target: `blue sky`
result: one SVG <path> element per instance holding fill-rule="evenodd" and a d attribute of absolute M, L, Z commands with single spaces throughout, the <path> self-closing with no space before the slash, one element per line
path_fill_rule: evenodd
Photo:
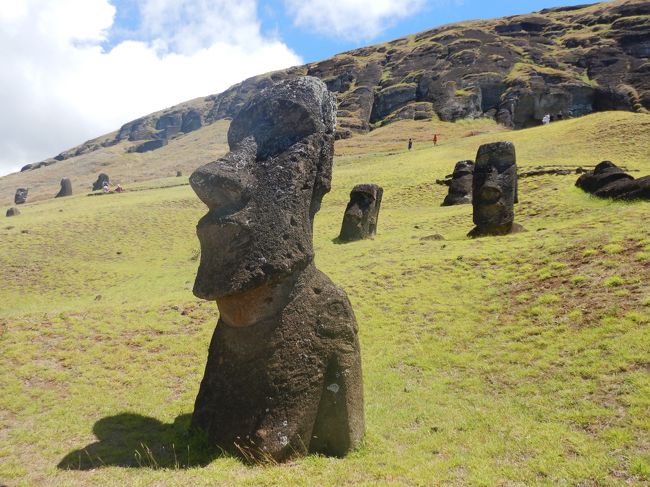
<path fill-rule="evenodd" d="M 116 129 L 133 119 L 191 99 L 217 93 L 251 76 L 327 58 L 342 51 L 389 40 L 461 20 L 499 17 L 570 4 L 571 0 L 145 0 L 0 0 L 0 57 L 4 65 L 0 73 L 0 102 L 4 117 L 0 117 L 0 175 L 17 170 L 25 164 L 42 160 Z"/>

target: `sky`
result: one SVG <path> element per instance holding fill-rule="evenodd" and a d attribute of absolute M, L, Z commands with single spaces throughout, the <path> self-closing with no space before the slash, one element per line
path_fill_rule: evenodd
<path fill-rule="evenodd" d="M 0 0 L 0 111 L 0 175 L 16 171 L 25 164 L 42 160 L 90 139 L 115 130 L 128 121 L 193 98 L 218 93 L 253 75 L 328 58 L 337 53 L 362 46 L 386 41 L 456 21 L 499 17 L 581 2 L 572 0 L 165 0 Z"/>

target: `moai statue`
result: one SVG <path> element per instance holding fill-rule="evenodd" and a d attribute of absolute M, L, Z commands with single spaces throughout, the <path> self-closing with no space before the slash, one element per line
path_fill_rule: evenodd
<path fill-rule="evenodd" d="M 514 204 L 517 199 L 517 172 L 515 148 L 511 142 L 498 142 L 483 145 L 479 148 L 474 169 L 472 202 L 473 206 L 473 220 L 476 226 L 469 234 L 470 237 L 478 237 L 492 235 L 502 235 L 522 231 L 524 228 L 514 222 Z"/>
<path fill-rule="evenodd" d="M 340 240 L 348 242 L 370 238 L 376 235 L 379 213 L 383 194 L 383 190 L 380 186 L 373 184 L 361 184 L 354 187 L 350 194 L 350 200 L 346 209 L 339 237 Z"/>
<path fill-rule="evenodd" d="M 15 193 L 14 202 L 16 204 L 24 204 L 26 201 L 28 194 L 28 189 L 26 188 L 18 188 Z"/>
<path fill-rule="evenodd" d="M 465 160 L 457 163 L 454 169 L 451 182 L 448 193 L 441 206 L 451 206 L 455 205 L 468 204 L 472 203 L 472 191 L 474 167 L 474 162 L 470 160 Z"/>
<path fill-rule="evenodd" d="M 231 152 L 220 159 L 199 168 L 189 177 L 192 188 L 210 210 L 198 223 L 197 232 L 201 247 L 201 259 L 193 290 L 197 297 L 216 301 L 220 317 L 209 348 L 207 363 L 192 417 L 192 429 L 204 432 L 211 444 L 244 456 L 282 461 L 290 457 L 314 452 L 341 457 L 359 444 L 364 432 L 363 394 L 360 351 L 355 317 L 346 293 L 334 285 L 329 278 L 315 268 L 312 238 L 313 220 L 324 195 L 330 190 L 335 126 L 335 99 L 320 80 L 308 76 L 272 84 L 248 102 L 232 122 L 227 136 Z"/>
<path fill-rule="evenodd" d="M 108 175 L 104 173 L 100 173 L 98 176 L 97 180 L 93 183 L 92 188 L 93 191 L 95 191 L 103 189 L 104 185 L 106 185 L 110 184 L 110 180 Z"/>
<path fill-rule="evenodd" d="M 68 196 L 72 196 L 72 188 L 71 181 L 67 178 L 62 178 L 60 184 L 60 190 L 55 197 L 56 198 Z"/>

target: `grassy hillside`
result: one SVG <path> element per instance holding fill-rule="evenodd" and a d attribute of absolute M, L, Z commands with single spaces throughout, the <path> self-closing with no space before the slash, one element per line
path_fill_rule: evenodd
<path fill-rule="evenodd" d="M 452 171 L 455 161 L 474 157 L 479 144 L 506 138 L 516 144 L 520 167 L 548 164 L 590 165 L 608 159 L 644 174 L 650 173 L 650 115 L 611 112 L 517 132 L 490 133 L 500 128 L 455 125 L 456 136 L 436 122 L 402 122 L 338 144 L 332 193 L 326 197 L 315 224 L 317 265 L 349 293 L 359 323 L 364 372 L 367 433 L 363 448 L 343 460 L 313 456 L 280 466 L 250 466 L 232 458 L 209 458 L 185 434 L 217 315 L 216 304 L 196 300 L 191 293 L 199 253 L 193 227 L 205 210 L 188 186 L 169 187 L 177 178 L 147 183 L 151 190 L 91 198 L 79 196 L 24 205 L 21 216 L 3 220 L 0 235 L 0 484 L 17 485 L 436 485 L 647 485 L 650 479 L 650 232 L 647 222 L 649 203 L 614 203 L 595 199 L 574 188 L 575 175 L 521 179 L 516 218 L 529 232 L 506 237 L 470 240 L 464 236 L 472 227 L 470 206 L 440 208 L 446 189 L 432 183 Z M 335 244 L 350 188 L 360 182 L 375 182 L 386 188 L 376 239 L 347 245 Z M 417 133 L 414 152 L 406 152 L 403 137 Z M 433 131 L 446 135 L 437 149 L 427 141 Z M 445 241 L 426 239 L 440 233 Z"/>

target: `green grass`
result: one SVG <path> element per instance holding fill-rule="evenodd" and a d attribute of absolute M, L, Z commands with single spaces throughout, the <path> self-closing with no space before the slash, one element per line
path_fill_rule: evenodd
<path fill-rule="evenodd" d="M 650 293 L 648 260 L 637 255 L 650 252 L 650 229 L 647 225 L 648 203 L 614 203 L 591 198 L 574 187 L 576 176 L 546 176 L 522 179 L 516 219 L 529 231 L 506 237 L 469 240 L 471 206 L 440 208 L 446 188 L 432 183 L 452 171 L 456 160 L 472 158 L 481 143 L 502 139 L 515 142 L 521 168 L 545 164 L 588 165 L 607 158 L 647 175 L 650 171 L 649 115 L 605 113 L 524 131 L 463 136 L 468 129 L 459 124 L 436 148 L 419 142 L 412 153 L 392 148 L 393 140 L 412 131 L 424 134 L 437 124 L 399 123 L 337 146 L 333 187 L 315 221 L 317 265 L 349 294 L 359 323 L 363 359 L 367 432 L 363 447 L 343 460 L 312 456 L 283 465 L 249 466 L 233 458 L 211 458 L 185 432 L 206 359 L 207 346 L 218 316 L 215 304 L 197 300 L 191 293 L 199 246 L 193 230 L 205 208 L 187 186 L 169 187 L 173 180 L 146 183 L 149 190 L 95 198 L 80 196 L 25 205 L 21 216 L 5 219 L 0 231 L 0 484 L 11 485 L 440 485 L 648 485 L 650 469 Z M 376 182 L 386 189 L 376 239 L 345 245 L 334 244 L 351 187 L 360 182 Z M 433 234 L 443 234 L 445 241 L 422 239 Z M 64 457 L 70 470 L 56 468 Z"/>

